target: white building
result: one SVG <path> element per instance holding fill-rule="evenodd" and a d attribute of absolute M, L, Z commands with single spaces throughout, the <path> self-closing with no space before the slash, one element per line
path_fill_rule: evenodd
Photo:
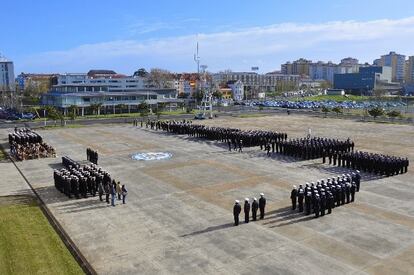
<path fill-rule="evenodd" d="M 145 78 L 139 77 L 122 76 L 112 77 L 97 77 L 93 78 L 89 77 L 86 73 L 67 73 L 58 76 L 58 85 L 86 84 L 95 84 L 101 86 L 107 86 L 108 88 L 131 89 L 141 89 L 145 88 Z"/>
<path fill-rule="evenodd" d="M 242 101 L 244 97 L 244 84 L 239 80 L 237 80 L 237 81 L 229 83 L 228 84 L 229 87 L 232 91 L 232 96 L 235 101 Z"/>
<path fill-rule="evenodd" d="M 15 84 L 14 67 L 13 62 L 9 60 L 4 57 L 0 56 L 0 91 L 14 91 L 15 89 Z"/>

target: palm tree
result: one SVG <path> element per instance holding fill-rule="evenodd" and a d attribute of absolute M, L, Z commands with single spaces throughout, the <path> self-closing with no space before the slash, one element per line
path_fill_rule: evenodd
<path fill-rule="evenodd" d="M 102 105 L 102 103 L 93 103 L 95 104 L 91 104 L 90 107 L 91 108 L 94 115 L 100 115 L 100 109 Z"/>
<path fill-rule="evenodd" d="M 325 119 L 327 117 L 327 113 L 330 112 L 330 109 L 325 106 L 322 107 L 322 111 L 325 115 Z"/>
<path fill-rule="evenodd" d="M 73 120 L 76 118 L 78 110 L 79 109 L 77 105 L 71 105 L 71 107 L 70 105 L 68 109 L 69 113 L 69 117 Z"/>
<path fill-rule="evenodd" d="M 386 115 L 391 118 L 391 119 L 393 122 L 396 117 L 401 117 L 401 112 L 397 111 L 398 110 L 395 110 L 388 112 Z"/>
<path fill-rule="evenodd" d="M 124 104 L 119 104 L 115 106 L 120 109 L 120 113 L 122 114 L 123 108 L 124 110 L 127 106 Z"/>
<path fill-rule="evenodd" d="M 339 107 L 335 107 L 331 110 L 337 114 L 338 117 L 339 113 L 342 113 L 342 109 Z"/>
<path fill-rule="evenodd" d="M 373 116 L 375 121 L 375 119 L 377 119 L 375 118 L 384 114 L 384 110 L 382 108 L 376 107 L 374 108 L 373 108 L 368 111 L 369 115 Z"/>

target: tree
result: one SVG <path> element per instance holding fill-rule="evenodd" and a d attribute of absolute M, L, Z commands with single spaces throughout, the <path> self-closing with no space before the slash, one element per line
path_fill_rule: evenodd
<path fill-rule="evenodd" d="M 102 103 L 93 103 L 95 104 L 91 104 L 90 106 L 91 110 L 92 108 L 93 114 L 98 115 L 100 114 L 100 109 L 102 105 Z"/>
<path fill-rule="evenodd" d="M 374 120 L 377 119 L 375 118 L 384 114 L 384 110 L 382 108 L 376 107 L 374 108 L 373 108 L 369 110 L 368 111 L 368 112 L 370 116 L 374 117 Z"/>
<path fill-rule="evenodd" d="M 396 117 L 400 117 L 401 116 L 401 112 L 397 111 L 398 110 L 395 110 L 388 112 L 386 115 L 392 119 L 393 122 Z"/>
<path fill-rule="evenodd" d="M 76 105 L 71 105 L 70 107 L 69 105 L 68 112 L 69 112 L 68 116 L 69 116 L 71 120 L 75 120 L 75 119 L 77 115 L 78 110 L 78 106 Z"/>
<path fill-rule="evenodd" d="M 150 72 L 148 78 L 149 86 L 161 89 L 166 88 L 172 88 L 172 80 L 174 79 L 173 75 L 170 71 L 162 69 L 157 68 L 153 68 Z"/>
<path fill-rule="evenodd" d="M 325 115 L 325 119 L 327 117 L 327 113 L 331 111 L 330 110 L 328 107 L 324 106 L 323 106 L 321 110 L 322 110 L 322 111 Z"/>
<path fill-rule="evenodd" d="M 155 111 L 155 113 L 157 117 L 157 119 L 160 119 L 161 114 L 164 109 L 165 109 L 166 105 L 166 103 L 159 103 L 158 102 L 157 107 Z"/>
<path fill-rule="evenodd" d="M 142 68 L 138 69 L 138 70 L 134 72 L 133 76 L 136 77 L 146 77 L 148 76 L 148 72 L 144 69 L 146 68 Z"/>
<path fill-rule="evenodd" d="M 144 117 L 148 116 L 149 111 L 149 107 L 147 103 L 144 101 L 142 102 L 138 105 L 138 109 L 140 113 L 141 118 L 142 117 Z"/>
<path fill-rule="evenodd" d="M 48 106 L 46 107 L 47 117 L 50 119 L 54 121 L 54 122 L 56 126 L 56 121 L 59 120 L 63 119 L 63 114 L 56 109 L 56 108 L 52 106 Z"/>
<path fill-rule="evenodd" d="M 336 113 L 338 117 L 339 113 L 342 113 L 342 108 L 341 108 L 337 106 L 337 107 L 332 108 L 332 111 Z"/>
<path fill-rule="evenodd" d="M 386 93 L 386 91 L 382 89 L 374 89 L 373 91 L 373 95 L 377 98 L 383 97 Z"/>
<path fill-rule="evenodd" d="M 212 94 L 215 98 L 220 99 L 224 98 L 223 97 L 223 93 L 221 91 L 217 90 Z"/>
<path fill-rule="evenodd" d="M 202 101 L 202 100 L 204 96 L 204 92 L 203 90 L 199 90 L 195 92 L 193 97 L 195 98 L 197 103 Z"/>
<path fill-rule="evenodd" d="M 122 104 L 117 104 L 116 106 L 120 111 L 121 115 L 123 110 L 123 109 L 127 108 L 127 105 L 120 103 Z"/>

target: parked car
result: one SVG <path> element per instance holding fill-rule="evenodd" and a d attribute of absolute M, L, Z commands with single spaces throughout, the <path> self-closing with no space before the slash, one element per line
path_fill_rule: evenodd
<path fill-rule="evenodd" d="M 34 114 L 29 112 L 30 113 L 23 113 L 19 114 L 19 117 L 22 119 L 27 119 L 32 120 L 37 116 L 35 115 Z"/>
<path fill-rule="evenodd" d="M 199 113 L 195 115 L 194 119 L 198 120 L 202 120 L 206 118 L 205 117 L 203 113 Z"/>

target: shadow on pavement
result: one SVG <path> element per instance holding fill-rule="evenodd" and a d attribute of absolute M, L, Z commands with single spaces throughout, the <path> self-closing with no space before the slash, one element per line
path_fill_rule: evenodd
<path fill-rule="evenodd" d="M 205 229 L 182 235 L 179 237 L 188 237 L 197 235 L 210 232 L 219 230 L 231 227 L 235 226 L 234 225 L 234 223 L 226 223 L 228 224 L 224 224 L 215 226 L 208 227 Z"/>

